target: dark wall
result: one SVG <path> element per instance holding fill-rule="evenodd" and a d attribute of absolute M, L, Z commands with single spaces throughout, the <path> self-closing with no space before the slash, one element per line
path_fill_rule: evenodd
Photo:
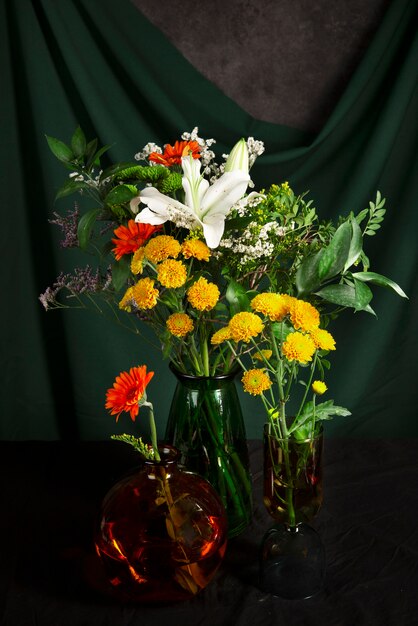
<path fill-rule="evenodd" d="M 313 131 L 319 130 L 325 122 L 343 91 L 377 28 L 390 0 L 213 0 L 209 2 L 186 0 L 179 2 L 156 2 L 152 0 L 131 0 L 134 4 L 154 25 L 158 27 L 188 60 L 204 75 L 245 110 L 257 119 Z"/>

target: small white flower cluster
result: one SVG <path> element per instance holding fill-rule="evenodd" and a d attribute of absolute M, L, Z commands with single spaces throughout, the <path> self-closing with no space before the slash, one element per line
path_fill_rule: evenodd
<path fill-rule="evenodd" d="M 256 192 L 252 192 L 247 196 L 246 196 L 240 200 L 231 208 L 230 213 L 235 210 L 240 218 L 246 215 L 248 208 L 254 208 L 263 201 L 265 197 L 264 195 Z"/>
<path fill-rule="evenodd" d="M 200 147 L 200 160 L 202 164 L 202 175 L 212 175 L 212 179 L 217 178 L 220 174 L 218 165 L 214 162 L 215 156 L 215 152 L 209 148 L 217 141 L 213 138 L 205 139 L 199 136 L 199 131 L 198 127 L 194 127 L 190 133 L 186 131 L 182 133 L 181 138 L 186 141 L 196 141 Z"/>
<path fill-rule="evenodd" d="M 76 182 L 83 182 L 90 186 L 90 187 L 97 188 L 102 184 L 107 182 L 110 180 L 110 176 L 102 181 L 100 180 L 103 170 L 100 170 L 96 176 L 92 178 L 86 175 L 80 174 L 77 172 L 72 172 L 69 174 L 69 178 Z M 79 191 L 82 193 L 82 190 Z"/>
<path fill-rule="evenodd" d="M 220 248 L 224 248 L 229 250 L 240 257 L 239 263 L 244 266 L 247 262 L 264 257 L 270 257 L 274 252 L 274 242 L 270 240 L 271 233 L 281 238 L 285 233 L 287 229 L 274 222 L 265 223 L 259 231 L 257 222 L 250 223 L 239 238 L 221 239 Z"/>
<path fill-rule="evenodd" d="M 254 137 L 248 137 L 247 141 L 247 145 L 249 157 L 249 167 L 251 168 L 255 161 L 256 161 L 257 157 L 264 153 L 265 149 L 264 143 L 259 140 L 255 140 Z"/>
<path fill-rule="evenodd" d="M 140 161 L 144 160 L 148 160 L 149 155 L 154 152 L 161 154 L 162 154 L 163 151 L 161 147 L 156 144 L 152 142 L 149 142 L 143 147 L 142 151 L 139 152 L 134 155 L 135 160 Z M 155 165 L 155 163 L 151 162 L 150 163 L 151 165 Z"/>
<path fill-rule="evenodd" d="M 184 212 L 172 205 L 168 205 L 167 210 L 168 220 L 174 223 L 176 227 L 181 228 L 185 228 L 189 230 L 196 228 L 199 224 L 192 215 L 184 211 Z"/>

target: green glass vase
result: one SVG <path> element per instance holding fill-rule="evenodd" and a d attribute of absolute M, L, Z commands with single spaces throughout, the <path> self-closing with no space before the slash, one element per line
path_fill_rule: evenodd
<path fill-rule="evenodd" d="M 189 470 L 198 473 L 211 483 L 223 502 L 228 520 L 228 536 L 233 537 L 242 532 L 250 522 L 252 514 L 252 493 L 248 451 L 244 421 L 234 379 L 240 370 L 237 369 L 226 375 L 210 377 L 196 376 L 181 373 L 171 363 L 170 367 L 177 379 L 177 384 L 172 402 L 166 429 L 165 440 L 180 451 L 180 462 Z"/>

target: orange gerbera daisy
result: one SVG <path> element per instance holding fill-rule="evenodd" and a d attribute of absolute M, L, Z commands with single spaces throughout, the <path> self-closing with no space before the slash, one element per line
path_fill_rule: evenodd
<path fill-rule="evenodd" d="M 139 411 L 139 402 L 144 397 L 146 388 L 155 373 L 151 371 L 147 372 L 146 364 L 141 366 L 133 367 L 127 372 L 123 370 L 116 378 L 112 388 L 108 389 L 106 393 L 106 402 L 105 407 L 110 410 L 110 415 L 116 415 L 116 423 L 121 413 L 125 412 L 129 413 L 133 422 Z"/>
<path fill-rule="evenodd" d="M 169 167 L 176 164 L 181 164 L 181 158 L 190 155 L 195 159 L 200 158 L 200 145 L 195 141 L 176 141 L 173 147 L 169 144 L 165 145 L 163 154 L 155 152 L 151 153 L 148 157 L 150 161 Z"/>
<path fill-rule="evenodd" d="M 120 260 L 124 255 L 132 253 L 139 249 L 154 233 L 162 229 L 162 225 L 155 226 L 148 224 L 138 223 L 133 220 L 129 220 L 127 226 L 121 225 L 113 231 L 117 238 L 111 240 L 116 246 L 111 250 L 115 255 L 116 260 Z"/>

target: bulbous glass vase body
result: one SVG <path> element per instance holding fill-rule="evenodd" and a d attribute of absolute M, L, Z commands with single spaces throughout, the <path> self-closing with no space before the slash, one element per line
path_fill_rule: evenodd
<path fill-rule="evenodd" d="M 197 472 L 211 483 L 221 498 L 226 510 L 228 521 L 228 537 L 234 537 L 245 529 L 251 520 L 252 510 L 252 499 L 251 478 L 245 428 L 240 404 L 234 380 L 238 370 L 227 375 L 212 377 L 198 377 L 184 374 L 170 366 L 178 381 L 172 403 L 167 424 L 165 440 L 179 449 L 181 462 L 187 469 Z"/>
<path fill-rule="evenodd" d="M 143 468 L 118 482 L 104 498 L 95 539 L 96 550 L 103 564 L 111 593 L 123 600 L 150 603 L 165 603 L 188 599 L 207 586 L 217 571 L 225 552 L 227 540 L 227 522 L 223 504 L 210 484 L 200 476 L 182 469 L 177 465 L 178 453 L 173 448 L 166 446 L 160 450 L 161 462 L 146 461 Z"/>

